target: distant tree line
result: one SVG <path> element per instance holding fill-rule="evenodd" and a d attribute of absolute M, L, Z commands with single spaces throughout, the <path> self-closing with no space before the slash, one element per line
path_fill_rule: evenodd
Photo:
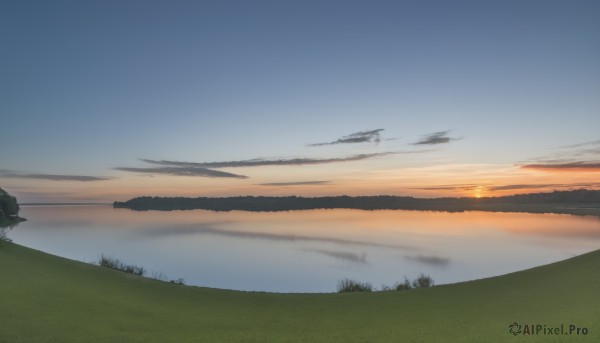
<path fill-rule="evenodd" d="M 513 195 L 509 196 L 481 198 L 482 202 L 491 204 L 500 203 L 530 204 L 543 203 L 559 204 L 564 203 L 595 204 L 600 204 L 600 190 L 595 190 L 577 189 L 579 190 L 561 191 L 557 191 L 546 193 L 534 193 Z"/>
<path fill-rule="evenodd" d="M 591 209 L 592 214 L 600 213 L 600 191 L 590 190 L 574 190 L 570 191 L 557 191 L 550 193 L 533 193 L 499 197 L 477 198 L 466 197 L 454 198 L 449 197 L 441 198 L 421 198 L 383 195 L 377 196 L 343 196 L 309 197 L 287 196 L 276 197 L 254 196 L 222 197 L 200 197 L 196 198 L 176 197 L 139 197 L 123 202 L 114 202 L 113 207 L 118 208 L 126 208 L 134 210 L 161 210 L 165 211 L 201 209 L 219 211 L 243 210 L 248 211 L 278 211 L 345 208 L 345 209 L 382 210 L 427 210 L 456 212 L 468 210 L 538 212 L 571 213 L 573 208 L 559 205 L 570 204 L 578 204 L 581 209 Z"/>
<path fill-rule="evenodd" d="M 395 290 L 399 291 L 412 289 L 433 287 L 435 284 L 434 280 L 429 276 L 421 273 L 418 277 L 411 281 L 405 276 L 403 282 L 398 282 L 392 287 L 382 285 L 380 291 L 386 291 Z M 346 278 L 339 281 L 337 287 L 337 293 L 356 292 L 372 292 L 374 289 L 373 285 L 369 282 L 361 282 Z"/>

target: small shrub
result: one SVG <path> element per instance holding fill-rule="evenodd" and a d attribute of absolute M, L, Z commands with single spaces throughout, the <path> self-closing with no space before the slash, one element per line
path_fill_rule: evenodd
<path fill-rule="evenodd" d="M 372 284 L 367 282 L 363 283 L 346 278 L 339 281 L 337 287 L 337 293 L 350 292 L 372 292 L 373 288 Z"/>
<path fill-rule="evenodd" d="M 185 285 L 185 280 L 182 278 L 180 278 L 176 280 L 170 280 L 170 283 L 174 284 Z"/>
<path fill-rule="evenodd" d="M 128 265 L 117 259 L 102 254 L 98 262 L 99 265 L 108 268 L 122 271 L 128 273 L 140 276 L 144 276 L 146 272 L 144 268 L 134 265 Z"/>
<path fill-rule="evenodd" d="M 420 274 L 418 278 L 414 279 L 412 282 L 412 287 L 415 288 L 428 288 L 434 286 L 434 280 L 429 276 L 424 274 Z"/>
<path fill-rule="evenodd" d="M 395 285 L 395 289 L 399 291 L 405 290 L 409 290 L 413 288 L 411 284 L 411 283 L 405 275 L 404 280 L 401 284 L 400 282 Z"/>
<path fill-rule="evenodd" d="M 102 254 L 98 262 L 99 265 L 107 268 L 116 269 L 121 262 L 117 259 L 112 258 Z"/>

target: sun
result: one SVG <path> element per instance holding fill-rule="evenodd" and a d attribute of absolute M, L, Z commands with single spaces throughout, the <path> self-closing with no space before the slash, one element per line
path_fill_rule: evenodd
<path fill-rule="evenodd" d="M 480 186 L 478 186 L 474 188 L 474 196 L 475 198 L 479 198 L 483 197 L 484 187 Z"/>

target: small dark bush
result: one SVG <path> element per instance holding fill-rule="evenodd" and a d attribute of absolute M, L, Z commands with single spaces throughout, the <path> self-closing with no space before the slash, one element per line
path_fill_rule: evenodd
<path fill-rule="evenodd" d="M 412 281 L 412 287 L 415 288 L 426 288 L 434 286 L 434 280 L 429 276 L 424 274 L 420 274 L 419 277 Z"/>
<path fill-rule="evenodd" d="M 411 283 L 406 276 L 405 278 L 404 276 L 404 280 L 402 283 L 398 283 L 395 285 L 395 289 L 399 291 L 412 289 L 412 287 Z"/>
<path fill-rule="evenodd" d="M 174 284 L 185 285 L 185 280 L 182 278 L 180 278 L 176 280 L 170 280 L 170 283 Z"/>
<path fill-rule="evenodd" d="M 108 268 L 122 271 L 128 273 L 140 276 L 144 276 L 146 272 L 144 268 L 134 265 L 128 265 L 117 259 L 102 254 L 98 262 L 99 265 Z"/>
<path fill-rule="evenodd" d="M 337 293 L 350 292 L 372 292 L 373 288 L 372 284 L 367 282 L 363 283 L 346 278 L 339 281 L 337 287 Z"/>

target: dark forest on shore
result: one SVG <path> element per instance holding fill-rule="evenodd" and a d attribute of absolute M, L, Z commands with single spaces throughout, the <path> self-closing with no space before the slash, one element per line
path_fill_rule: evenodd
<path fill-rule="evenodd" d="M 554 213 L 588 215 L 600 215 L 600 190 L 582 190 L 556 191 L 548 193 L 532 193 L 498 197 L 476 198 L 465 197 L 455 198 L 421 198 L 383 195 L 375 196 L 338 196 L 316 197 L 281 196 L 277 197 L 257 196 L 215 197 L 199 197 L 195 198 L 177 197 L 137 197 L 124 202 L 113 202 L 114 207 L 141 211 L 150 210 L 158 210 L 162 211 L 202 209 L 216 211 L 230 211 L 234 210 L 251 211 L 276 211 L 328 209 L 397 210 L 424 210 L 457 212 L 475 210 L 484 211 L 507 212 Z"/>

